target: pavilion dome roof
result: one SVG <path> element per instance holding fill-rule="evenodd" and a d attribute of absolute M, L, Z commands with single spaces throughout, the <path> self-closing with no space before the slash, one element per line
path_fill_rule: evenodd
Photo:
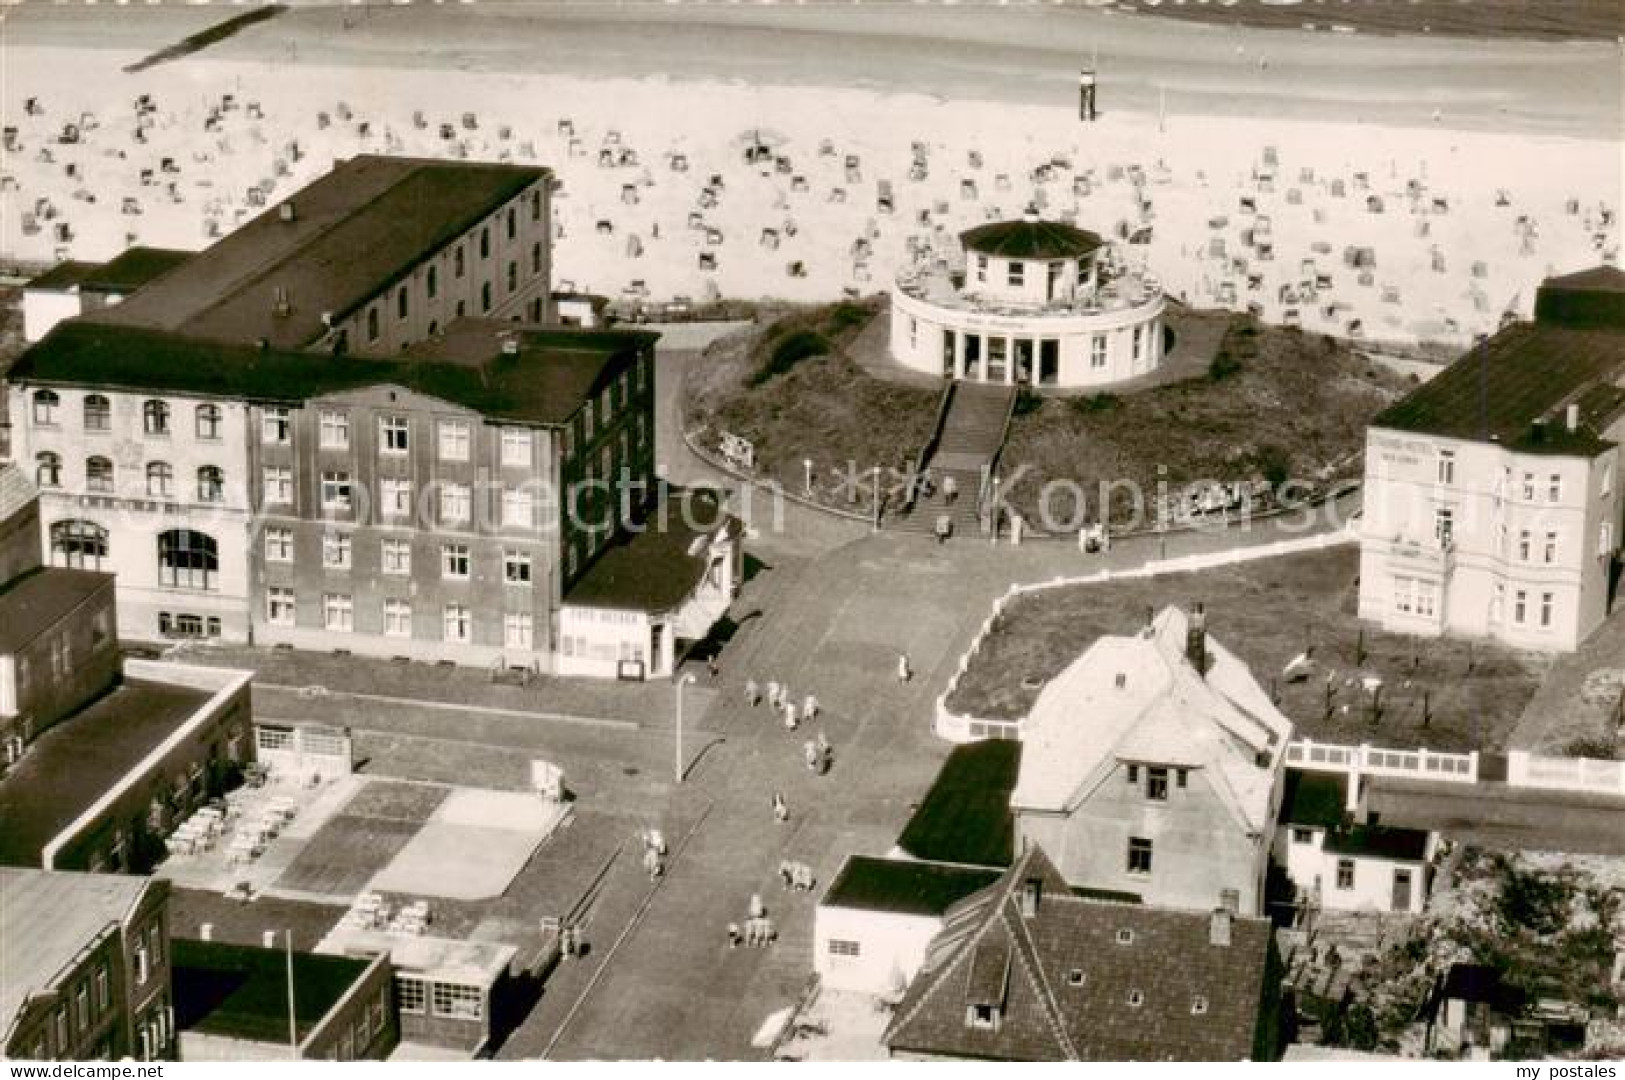
<path fill-rule="evenodd" d="M 1104 242 L 1098 234 L 1058 221 L 1041 220 L 1035 211 L 1030 211 L 1020 219 L 986 224 L 964 231 L 960 238 L 966 250 L 1001 258 L 1018 259 L 1075 259 L 1088 256 L 1103 246 Z"/>

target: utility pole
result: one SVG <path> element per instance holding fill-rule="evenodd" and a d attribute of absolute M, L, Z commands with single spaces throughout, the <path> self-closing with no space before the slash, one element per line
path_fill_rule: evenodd
<path fill-rule="evenodd" d="M 291 939 L 291 929 L 285 929 L 284 932 L 287 990 L 290 1058 L 299 1059 L 299 1045 L 296 1015 L 296 1001 L 293 953 Z"/>
<path fill-rule="evenodd" d="M 691 672 L 678 677 L 675 688 L 675 730 L 674 775 L 675 783 L 680 784 L 684 781 L 685 767 L 683 748 L 683 691 L 685 687 L 696 682 L 696 678 Z"/>

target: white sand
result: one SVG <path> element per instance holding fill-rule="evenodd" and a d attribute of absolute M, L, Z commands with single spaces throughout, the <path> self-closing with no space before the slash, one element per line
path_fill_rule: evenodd
<path fill-rule="evenodd" d="M 1607 141 L 1554 136 L 1172 115 L 1161 132 L 1155 115 L 1112 112 L 1096 125 L 1081 125 L 1070 107 L 1048 107 L 857 90 L 379 67 L 330 67 L 193 59 L 128 76 L 118 70 L 135 56 L 111 50 L 8 47 L 4 123 L 20 128 L 21 152 L 7 156 L 0 202 L 0 252 L 13 261 L 111 257 L 130 242 L 192 248 L 207 244 L 206 220 L 226 231 L 259 210 L 248 205 L 248 188 L 271 179 L 273 203 L 348 155 L 375 151 L 549 164 L 561 179 L 554 283 L 611 295 L 776 297 L 809 301 L 883 290 L 914 248 L 953 252 L 956 232 L 986 219 L 1018 215 L 1029 201 L 1109 236 L 1121 226 L 1153 225 L 1153 241 L 1135 253 L 1173 294 L 1202 305 L 1254 303 L 1273 321 L 1294 307 L 1306 329 L 1345 334 L 1356 319 L 1373 339 L 1462 341 L 1494 328 L 1504 311 L 1528 312 L 1541 277 L 1590 265 L 1618 246 L 1619 149 Z M 792 171 L 746 166 L 740 135 L 764 128 Z M 1274 258 L 1261 262 L 1241 241 L 1255 220 L 1239 208 L 1245 194 L 1269 220 Z M 1307 304 L 1281 298 L 1310 271 L 1331 275 L 1332 287 Z M 1375 248 L 1376 266 L 1367 285 L 1341 261 L 1351 243 Z M 76 146 L 52 144 L 63 123 L 89 111 L 99 125 Z M 145 92 L 157 102 L 157 125 L 135 143 L 133 100 Z M 1280 162 L 1272 191 L 1259 191 L 1253 176 L 1272 145 Z M 32 235 L 23 235 L 23 212 L 39 209 L 43 198 L 58 214 Z M 239 105 L 206 135 L 203 122 L 227 92 Z M 1386 212 L 1369 214 L 1354 175 L 1363 170 Z M 1213 237 L 1223 237 L 1228 256 L 1249 256 L 1246 270 L 1206 255 Z M 604 151 L 635 150 L 637 165 L 600 167 Z M 928 177 L 908 179 L 915 142 L 925 146 Z M 885 180 L 895 192 L 893 213 L 878 212 L 876 183 Z M 1055 157 L 1068 163 L 1039 183 L 1032 171 Z M 712 175 L 724 180 L 713 207 L 701 203 Z M 1145 171 L 1143 188 L 1114 171 L 1132 165 Z M 860 179 L 847 181 L 845 156 L 860 157 Z M 23 116 L 24 101 L 36 94 L 45 113 Z M 68 221 L 73 239 L 59 243 L 52 226 Z M 139 217 L 122 213 L 125 196 L 138 200 Z M 1090 178 L 1090 194 L 1074 196 L 1077 177 Z M 1617 216 L 1607 229 L 1598 225 L 1603 205 Z M 1346 199 L 1329 194 L 1333 179 L 1346 183 Z M 1413 203 L 1405 191 L 1413 179 L 1425 194 Z M 141 187 L 141 170 L 154 169 L 155 186 Z M 684 155 L 687 171 L 672 171 L 671 155 Z M 477 114 L 477 130 L 464 130 L 463 113 Z M 180 171 L 157 171 L 167 155 Z"/>

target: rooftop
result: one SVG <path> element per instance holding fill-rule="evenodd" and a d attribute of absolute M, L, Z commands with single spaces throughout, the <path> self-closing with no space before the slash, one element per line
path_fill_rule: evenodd
<path fill-rule="evenodd" d="M 24 353 L 8 375 L 12 382 L 93 387 L 138 392 L 170 392 L 209 397 L 297 404 L 326 394 L 376 385 L 395 385 L 475 410 L 494 419 L 549 425 L 563 424 L 602 381 L 618 373 L 638 349 L 652 347 L 657 335 L 637 332 L 527 328 L 488 320 L 458 320 L 441 335 L 398 358 L 331 357 L 323 354 L 208 342 L 156 331 L 75 320 L 59 324 L 45 339 Z M 512 355 L 503 353 L 498 331 L 516 336 L 520 348 Z"/>
<path fill-rule="evenodd" d="M 1328 832 L 1322 849 L 1330 853 L 1412 862 L 1420 862 L 1426 859 L 1429 834 L 1426 830 L 1355 824 Z"/>
<path fill-rule="evenodd" d="M 631 610 L 659 613 L 677 609 L 692 594 L 709 567 L 709 539 L 723 529 L 735 529 L 738 523 L 723 510 L 713 492 L 704 489 L 684 490 L 660 485 L 657 503 L 646 515 L 642 531 L 623 534 L 613 541 L 567 590 L 562 601 L 569 606 Z"/>
<path fill-rule="evenodd" d="M 259 1042 L 288 1042 L 288 956 L 282 949 L 175 938 L 171 941 L 175 1029 Z M 358 958 L 297 952 L 292 954 L 297 1037 L 303 1039 L 366 972 L 372 961 Z"/>
<path fill-rule="evenodd" d="M 819 903 L 826 906 L 925 916 L 940 916 L 953 904 L 997 880 L 1000 871 L 904 860 L 851 856 L 846 862 Z"/>
<path fill-rule="evenodd" d="M 210 692 L 170 684 L 128 679 L 73 717 L 44 732 L 0 781 L 0 858 L 0 865 L 38 866 L 44 847 L 126 775 L 210 699 Z"/>
<path fill-rule="evenodd" d="M 38 568 L 0 586 L 0 655 L 15 654 L 99 592 L 112 589 L 114 574 L 72 569 L 47 567 Z"/>
<path fill-rule="evenodd" d="M 926 795 L 898 838 L 898 846 L 913 858 L 983 867 L 1007 867 L 1014 858 L 1014 826 L 1009 797 L 1016 784 L 1023 755 L 1023 743 L 1015 740 L 988 740 L 955 746 Z"/>
<path fill-rule="evenodd" d="M 1023 1061 L 1070 1060 L 1243 1060 L 1257 1052 L 1261 1015 L 1271 991 L 1271 928 L 1268 920 L 1231 916 L 1228 944 L 1213 942 L 1211 913 L 1103 902 L 1070 893 L 1041 848 L 1030 848 L 997 883 L 953 906 L 884 1035 L 891 1050 L 960 1058 Z M 994 1006 L 1000 1022 L 984 1028 L 967 1024 L 968 1005 Z M 1031 882 L 1038 886 L 1037 911 L 1024 915 L 1022 897 Z"/>
<path fill-rule="evenodd" d="M 298 348 L 322 338 L 327 332 L 323 314 L 340 320 L 371 300 L 429 256 L 533 184 L 551 175 L 547 169 L 510 165 L 362 155 L 346 161 L 120 304 L 91 316 L 107 323 L 175 331 L 194 337 L 246 344 L 265 338 L 275 347 Z M 292 309 L 286 315 L 272 312 L 279 291 Z"/>
<path fill-rule="evenodd" d="M 1285 775 L 1281 813 L 1281 822 L 1291 825 L 1331 829 L 1340 825 L 1345 821 L 1348 778 L 1340 773 L 1308 771 L 1288 768 Z"/>
<path fill-rule="evenodd" d="M 1080 290 L 1044 303 L 1029 303 L 1003 296 L 984 296 L 966 286 L 963 274 L 940 267 L 917 266 L 905 270 L 898 276 L 898 287 L 904 295 L 944 309 L 977 313 L 1049 318 L 1084 317 L 1152 307 L 1163 301 L 1161 285 L 1155 276 L 1130 270 L 1101 283 L 1098 287 Z"/>
<path fill-rule="evenodd" d="M 294 950 L 309 952 L 338 924 L 347 911 L 346 907 L 258 893 L 250 902 L 235 899 L 215 890 L 175 888 L 170 896 L 169 919 L 171 936 L 178 938 L 200 938 L 203 924 L 209 924 L 212 939 L 221 944 L 260 945 L 265 931 L 290 932 Z"/>
<path fill-rule="evenodd" d="M 1021 219 L 985 224 L 961 232 L 960 240 L 967 250 L 1007 259 L 1074 259 L 1089 255 L 1103 246 L 1104 242 L 1099 235 L 1062 222 L 1039 220 L 1034 213 Z"/>
<path fill-rule="evenodd" d="M 80 281 L 81 292 L 105 292 L 123 295 L 132 293 L 193 258 L 195 253 L 181 250 L 136 246 L 127 249 L 110 261 L 95 268 Z"/>
<path fill-rule="evenodd" d="M 1521 452 L 1593 456 L 1611 445 L 1602 438 L 1607 427 L 1625 411 L 1625 275 L 1606 266 L 1549 281 L 1540 288 L 1536 321 L 1509 326 L 1374 418 L 1372 427 L 1470 440 L 1496 442 Z M 1577 429 L 1569 431 L 1565 414 L 1570 403 L 1580 406 Z"/>
<path fill-rule="evenodd" d="M 0 466 L 0 522 L 8 521 L 21 510 L 37 498 L 38 493 L 33 483 L 16 463 L 6 463 Z"/>
<path fill-rule="evenodd" d="M 44 988 L 109 924 L 120 923 L 136 908 L 146 890 L 157 886 L 150 879 L 121 875 L 60 872 L 0 867 L 0 971 L 0 1035 L 5 1032 L 28 997 Z M 0 813 L 7 820 L 9 833 L 10 813 Z"/>
<path fill-rule="evenodd" d="M 492 985 L 508 972 L 519 952 L 517 946 L 495 941 L 464 940 L 430 936 L 408 936 L 340 924 L 332 929 L 317 948 L 320 953 L 351 956 L 388 953 L 395 968 L 409 972 L 431 974 L 441 979 L 483 986 Z"/>

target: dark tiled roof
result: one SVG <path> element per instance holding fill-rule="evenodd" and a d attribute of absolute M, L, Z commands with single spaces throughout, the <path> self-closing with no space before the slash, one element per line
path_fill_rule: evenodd
<path fill-rule="evenodd" d="M 175 1027 L 182 1031 L 286 1045 L 288 1038 L 288 1009 L 287 956 L 283 949 L 217 943 L 176 938 L 171 941 Z M 297 1035 L 303 1040 L 365 973 L 371 961 L 351 957 L 295 952 L 292 957 Z"/>
<path fill-rule="evenodd" d="M 723 529 L 736 530 L 739 524 L 719 504 L 714 493 L 703 489 L 685 490 L 661 486 L 657 502 L 647 514 L 642 531 L 619 535 L 566 591 L 563 602 L 571 606 L 632 610 L 657 613 L 675 610 L 691 595 L 709 566 L 709 539 Z"/>
<path fill-rule="evenodd" d="M 1104 243 L 1099 235 L 1062 222 L 1023 220 L 984 224 L 962 232 L 960 237 L 965 249 L 1002 258 L 1027 259 L 1073 259 L 1088 255 L 1101 247 Z"/>
<path fill-rule="evenodd" d="M 1625 296 L 1619 271 L 1604 267 L 1545 282 L 1539 293 L 1536 322 L 1509 326 L 1382 413 L 1371 424 L 1375 427 L 1481 441 L 1495 441 L 1524 452 L 1593 456 L 1609 446 L 1600 436 L 1625 405 L 1618 390 L 1625 381 Z M 1567 431 L 1565 412 L 1570 402 L 1581 406 L 1578 430 Z"/>
<path fill-rule="evenodd" d="M 210 693 L 176 685 L 126 680 L 118 688 L 38 737 L 0 782 L 0 865 L 38 866 L 43 847 L 134 768 L 149 753 L 207 701 Z"/>
<path fill-rule="evenodd" d="M 61 568 L 39 568 L 7 583 L 0 590 L 0 654 L 14 654 L 100 591 L 111 589 L 114 578 L 112 574 Z"/>
<path fill-rule="evenodd" d="M 1288 769 L 1285 777 L 1281 817 L 1283 823 L 1291 825 L 1330 828 L 1336 827 L 1344 821 L 1348 778 L 1342 774 Z"/>
<path fill-rule="evenodd" d="M 131 293 L 191 259 L 195 253 L 181 250 L 137 246 L 129 248 L 109 262 L 93 269 L 80 283 L 82 291 L 124 294 Z"/>
<path fill-rule="evenodd" d="M 1423 830 L 1372 825 L 1351 825 L 1346 828 L 1329 832 L 1324 842 L 1324 850 L 1331 853 L 1416 862 L 1425 860 L 1429 833 Z"/>
<path fill-rule="evenodd" d="M 821 901 L 821 905 L 905 914 L 934 916 L 941 915 L 953 904 L 997 880 L 1000 872 L 989 869 L 979 869 L 906 860 L 851 856 L 846 862 Z"/>
<path fill-rule="evenodd" d="M 73 286 L 79 285 L 89 274 L 100 268 L 101 264 L 86 261 L 64 260 L 26 283 L 25 289 L 53 290 L 64 291 Z"/>
<path fill-rule="evenodd" d="M 560 424 L 573 415 L 587 395 L 630 363 L 639 349 L 652 347 L 656 335 L 621 331 L 543 330 L 479 320 L 451 324 L 446 334 L 398 358 L 333 357 L 324 354 L 221 344 L 133 327 L 115 327 L 79 319 L 60 324 L 45 339 L 24 353 L 8 375 L 13 382 L 72 385 L 144 392 L 170 392 L 244 400 L 298 403 L 327 394 L 381 384 L 397 385 L 475 410 L 490 418 L 541 424 Z M 521 346 L 516 355 L 503 355 L 495 326 L 518 336 Z"/>
<path fill-rule="evenodd" d="M 1233 918 L 1229 945 L 1211 944 L 1209 913 L 1100 902 L 1073 896 L 1042 850 L 1030 848 L 996 884 L 953 907 L 883 1038 L 891 1051 L 947 1057 L 1020 1061 L 1245 1060 L 1255 1055 L 1265 1006 L 1272 996 L 1271 926 L 1265 919 Z M 984 976 L 1009 961 L 998 1023 L 989 1029 L 970 1026 L 966 1013 L 994 983 Z M 1024 882 L 1035 878 L 1042 886 L 1036 914 L 1028 919 L 1020 911 Z"/>
<path fill-rule="evenodd" d="M 263 338 L 280 347 L 300 347 L 324 336 L 323 312 L 341 319 L 371 300 L 428 256 L 548 174 L 546 169 L 509 165 L 364 155 L 349 160 L 189 260 L 184 268 L 153 283 L 123 303 L 93 316 L 102 321 L 180 331 L 192 336 L 246 344 Z M 274 316 L 273 303 L 278 289 L 283 290 L 292 313 Z M 281 206 L 292 203 L 293 220 L 283 220 Z"/>
<path fill-rule="evenodd" d="M 1009 865 L 1013 857 L 1014 820 L 1008 804 L 1019 775 L 1022 744 L 1015 740 L 987 740 L 954 747 L 936 779 L 898 839 L 899 846 L 910 855 L 922 860 L 1001 868 Z"/>

